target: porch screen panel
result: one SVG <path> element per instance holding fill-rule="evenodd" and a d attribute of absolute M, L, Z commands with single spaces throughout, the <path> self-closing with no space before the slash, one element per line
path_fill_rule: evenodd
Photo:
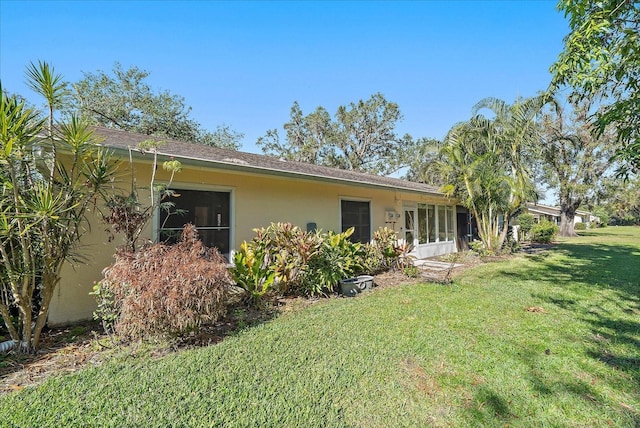
<path fill-rule="evenodd" d="M 446 212 L 444 206 L 437 206 L 438 228 L 438 242 L 442 242 L 446 241 Z"/>
<path fill-rule="evenodd" d="M 423 244 L 428 243 L 428 238 L 427 215 L 427 206 L 424 204 L 418 204 L 418 226 L 419 244 Z"/>
<path fill-rule="evenodd" d="M 428 238 L 427 242 L 436 242 L 436 222 L 435 205 L 427 205 L 427 225 L 428 231 L 427 238 Z"/>
<path fill-rule="evenodd" d="M 366 243 L 370 241 L 371 235 L 370 212 L 370 203 L 367 201 L 357 201 L 341 200 L 341 221 L 342 233 L 351 227 L 355 228 L 354 232 L 349 239 L 354 242 Z"/>
<path fill-rule="evenodd" d="M 415 237 L 414 236 L 415 225 L 414 210 L 410 209 L 404 211 L 405 215 L 405 242 L 413 246 Z"/>
<path fill-rule="evenodd" d="M 454 207 L 450 206 L 446 206 L 447 222 L 447 241 L 452 241 L 455 239 L 454 220 Z"/>
<path fill-rule="evenodd" d="M 190 223 L 195 225 L 203 243 L 209 247 L 215 247 L 223 254 L 228 256 L 230 249 L 230 192 L 203 191 L 174 189 L 177 196 L 166 200 L 175 204 L 169 211 L 160 210 L 160 220 L 159 241 L 172 244 L 177 241 L 185 224 Z"/>

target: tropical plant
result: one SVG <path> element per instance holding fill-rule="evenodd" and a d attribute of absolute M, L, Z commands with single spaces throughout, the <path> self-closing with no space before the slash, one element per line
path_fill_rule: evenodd
<path fill-rule="evenodd" d="M 503 245 L 507 236 L 509 220 L 520 212 L 527 201 L 536 199 L 537 195 L 527 160 L 532 151 L 531 147 L 538 142 L 538 127 L 536 118 L 541 109 L 549 100 L 549 96 L 541 95 L 530 99 L 518 100 L 512 105 L 494 98 L 483 99 L 473 108 L 474 116 L 468 121 L 455 125 L 449 132 L 441 149 L 442 159 L 438 164 L 441 175 L 446 178 L 447 184 L 441 189 L 449 196 L 457 196 L 462 204 L 470 210 L 477 223 L 479 236 L 487 250 L 498 251 Z M 489 119 L 481 115 L 476 115 L 485 108 L 493 113 L 494 117 Z"/>
<path fill-rule="evenodd" d="M 55 125 L 54 110 L 65 89 L 62 79 L 47 63 L 29 65 L 27 73 L 30 86 L 48 100 L 48 116 L 43 119 L 34 111 L 25 107 L 23 103 L 3 92 L 0 107 L 0 178 L 2 185 L 0 192 L 0 252 L 2 259 L 0 270 L 0 312 L 12 339 L 25 352 L 37 350 L 55 289 L 60 281 L 60 271 L 65 263 L 79 260 L 80 256 L 76 251 L 87 224 L 87 215 L 101 197 L 105 186 L 114 172 L 109 154 L 97 145 L 86 123 L 72 115 L 68 122 Z"/>
<path fill-rule="evenodd" d="M 398 246 L 398 239 L 394 230 L 386 227 L 382 227 L 373 232 L 373 238 L 371 242 L 364 245 L 363 250 L 363 258 L 362 265 L 364 270 L 370 274 L 374 274 L 380 271 L 388 270 L 396 266 L 399 255 Z"/>
<path fill-rule="evenodd" d="M 289 223 L 273 223 L 266 228 L 254 229 L 256 235 L 253 240 L 257 245 L 264 245 L 267 250 L 270 265 L 275 273 L 275 281 L 278 294 L 301 294 L 300 286 L 311 259 L 316 256 L 322 244 L 323 235 L 319 233 L 307 232 Z"/>
<path fill-rule="evenodd" d="M 273 289 L 276 274 L 270 263 L 269 253 L 265 244 L 253 241 L 249 242 L 244 241 L 241 245 L 239 251 L 235 252 L 233 257 L 234 267 L 231 272 L 236 285 L 242 288 L 247 292 L 248 298 L 247 303 L 252 304 L 257 304 L 262 297 Z"/>
<path fill-rule="evenodd" d="M 234 267 L 231 273 L 237 284 L 248 292 L 250 303 L 256 303 L 266 294 L 272 292 L 281 295 L 301 295 L 314 296 L 333 291 L 338 281 L 360 272 L 362 268 L 362 243 L 352 243 L 349 239 L 355 228 L 351 228 L 342 233 L 305 232 L 289 223 L 273 223 L 268 228 L 254 229 L 256 235 L 251 241 L 242 243 L 239 251 L 234 254 Z"/>
<path fill-rule="evenodd" d="M 357 275 L 361 270 L 361 243 L 352 243 L 349 239 L 355 229 L 352 227 L 341 233 L 329 232 L 320 236 L 321 248 L 310 259 L 302 281 L 302 293 L 311 296 L 324 295 L 329 292 L 333 292 L 339 281 Z"/>

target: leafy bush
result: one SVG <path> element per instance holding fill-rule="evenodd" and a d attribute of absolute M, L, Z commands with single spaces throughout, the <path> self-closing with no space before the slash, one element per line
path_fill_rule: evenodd
<path fill-rule="evenodd" d="M 533 226 L 534 222 L 534 218 L 533 214 L 525 213 L 518 216 L 518 220 L 521 232 L 525 238 L 528 236 Z"/>
<path fill-rule="evenodd" d="M 349 237 L 355 232 L 353 227 L 346 231 L 338 234 L 331 232 L 324 234 L 317 234 L 321 245 L 316 253 L 311 257 L 302 282 L 301 293 L 312 296 L 322 295 L 333 291 L 340 280 L 354 276 L 361 272 L 361 261 L 362 257 L 361 248 L 362 244 L 350 242 Z"/>
<path fill-rule="evenodd" d="M 418 277 L 420 273 L 420 269 L 417 267 L 413 265 L 407 265 L 409 266 L 405 266 L 402 270 L 402 273 L 406 276 L 410 278 L 416 278 Z"/>
<path fill-rule="evenodd" d="M 235 267 L 232 271 L 233 277 L 237 284 L 249 293 L 249 303 L 255 303 L 267 293 L 274 292 L 285 295 L 290 294 L 301 294 L 302 280 L 308 268 L 310 259 L 319 252 L 321 244 L 320 234 L 303 231 L 299 228 L 289 223 L 273 223 L 267 228 L 254 229 L 256 235 L 250 242 L 243 242 L 239 251 L 234 256 L 234 263 Z"/>
<path fill-rule="evenodd" d="M 232 276 L 237 285 L 248 292 L 249 303 L 255 303 L 267 293 L 272 290 L 276 274 L 271 265 L 269 256 L 265 244 L 259 242 L 254 245 L 253 240 L 251 243 L 243 242 L 239 251 L 234 254 L 234 269 L 232 269 Z"/>
<path fill-rule="evenodd" d="M 384 227 L 374 232 L 372 242 L 367 244 L 363 245 L 361 253 L 361 264 L 363 272 L 370 274 L 376 274 L 394 268 L 398 268 L 398 262 L 403 253 L 403 248 L 398 243 L 398 239 L 394 230 Z"/>
<path fill-rule="evenodd" d="M 274 223 L 267 228 L 255 229 L 256 235 L 251 241 L 243 243 L 239 252 L 234 255 L 234 268 L 232 273 L 237 285 L 245 289 L 251 297 L 251 303 L 255 303 L 270 291 L 283 295 L 318 295 L 333 291 L 339 280 L 359 273 L 362 268 L 362 244 L 349 242 L 349 238 L 353 232 L 352 228 L 343 233 L 306 232 L 288 223 Z"/>
<path fill-rule="evenodd" d="M 224 258 L 217 250 L 205 247 L 199 239 L 197 231 L 193 225 L 186 225 L 179 242 L 174 245 L 154 244 L 143 247 L 137 252 L 120 251 L 116 256 L 116 262 L 104 270 L 104 278 L 94 292 L 98 299 L 99 308 L 95 315 L 112 326 L 115 332 L 123 339 L 137 339 L 178 335 L 198 330 L 201 325 L 215 321 L 225 313 L 229 287 L 232 283 Z"/>
<path fill-rule="evenodd" d="M 471 251 L 481 257 L 494 256 L 495 254 L 494 250 L 488 249 L 486 248 L 483 242 L 478 240 L 475 240 L 469 243 L 469 245 Z"/>
<path fill-rule="evenodd" d="M 269 265 L 275 275 L 275 283 L 278 293 L 285 295 L 290 294 L 301 294 L 301 285 L 311 259 L 317 255 L 321 248 L 323 237 L 319 232 L 307 232 L 289 223 L 272 223 L 268 228 L 254 229 L 256 236 L 252 241 L 257 246 L 264 246 Z"/>
<path fill-rule="evenodd" d="M 587 227 L 586 223 L 581 222 L 574 224 L 574 230 L 586 230 L 587 228 Z"/>
<path fill-rule="evenodd" d="M 593 211 L 593 215 L 599 218 L 599 221 L 596 222 L 596 227 L 605 227 L 609 224 L 610 218 L 609 214 L 605 208 L 603 207 L 596 207 Z"/>
<path fill-rule="evenodd" d="M 531 230 L 530 235 L 532 242 L 543 243 L 550 243 L 554 240 L 556 236 L 559 231 L 559 227 L 555 224 L 547 220 L 543 220 L 538 223 L 534 224 Z"/>

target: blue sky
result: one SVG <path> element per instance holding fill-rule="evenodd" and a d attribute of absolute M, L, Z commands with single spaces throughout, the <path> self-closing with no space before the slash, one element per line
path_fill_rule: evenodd
<path fill-rule="evenodd" d="M 259 152 L 254 142 L 270 128 L 280 128 L 289 119 L 290 106 L 297 100 L 306 114 L 321 105 L 333 113 L 338 106 L 364 99 L 377 92 L 399 105 L 404 117 L 397 130 L 418 137 L 442 138 L 453 124 L 469 117 L 472 106 L 483 97 L 494 96 L 510 102 L 519 96 L 531 96 L 546 88 L 550 80 L 549 67 L 560 53 L 568 26 L 562 14 L 556 11 L 554 1 L 293 2 L 117 1 L 22 1 L 0 0 L 0 76 L 3 88 L 40 102 L 24 83 L 24 69 L 30 61 L 46 60 L 69 81 L 79 80 L 83 72 L 110 71 L 117 60 L 125 67 L 135 65 L 152 73 L 148 81 L 155 88 L 183 96 L 192 109 L 192 117 L 210 131 L 223 122 L 245 134 L 242 151 Z"/>

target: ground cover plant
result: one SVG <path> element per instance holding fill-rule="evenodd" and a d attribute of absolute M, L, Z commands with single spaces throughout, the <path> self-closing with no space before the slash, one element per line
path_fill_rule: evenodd
<path fill-rule="evenodd" d="M 0 401 L 0 418 L 10 426 L 367 426 L 638 426 L 640 422 L 640 227 L 611 227 L 580 232 L 581 237 L 563 239 L 549 250 L 480 265 L 458 275 L 450 285 L 422 284 L 382 288 L 355 299 L 328 299 L 297 312 L 284 314 L 266 323 L 246 329 L 216 345 L 159 357 L 129 355 L 71 375 L 52 378 L 39 386 L 6 395 Z"/>

